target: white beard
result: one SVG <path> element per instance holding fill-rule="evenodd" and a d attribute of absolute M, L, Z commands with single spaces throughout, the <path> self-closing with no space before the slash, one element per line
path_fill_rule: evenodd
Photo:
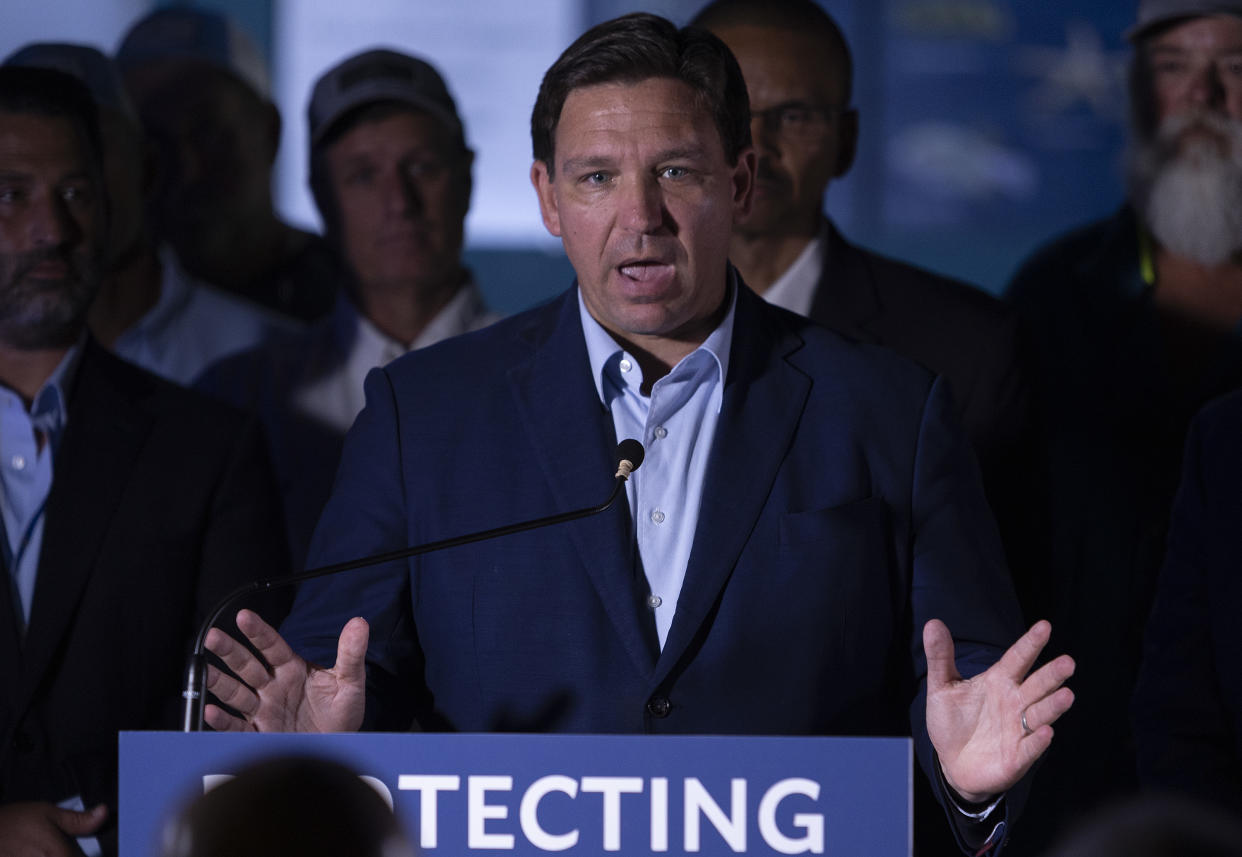
<path fill-rule="evenodd" d="M 1223 264 L 1242 249 L 1242 123 L 1209 114 L 1168 117 L 1153 138 L 1136 143 L 1130 159 L 1131 196 L 1152 235 L 1169 251 L 1208 267 Z M 1202 125 L 1226 140 L 1227 152 L 1213 139 L 1195 139 L 1180 144 L 1181 133 L 1193 125 Z"/>

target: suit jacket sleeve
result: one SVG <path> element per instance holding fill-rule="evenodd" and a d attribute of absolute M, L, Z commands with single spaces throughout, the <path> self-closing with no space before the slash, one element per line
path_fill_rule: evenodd
<path fill-rule="evenodd" d="M 195 618 L 200 623 L 217 602 L 236 587 L 260 579 L 278 577 L 288 573 L 289 561 L 280 511 L 281 505 L 266 446 L 256 420 L 249 420 L 239 432 L 225 464 L 204 531 L 201 558 L 201 571 Z M 274 592 L 251 596 L 243 603 L 261 614 L 268 623 L 279 623 L 287 612 L 292 599 L 287 591 Z"/>
<path fill-rule="evenodd" d="M 914 544 L 912 594 L 915 614 L 910 643 L 920 682 L 919 692 L 911 707 L 912 732 L 922 767 L 945 809 L 961 850 L 974 854 L 1001 820 L 1010 825 L 1024 802 L 1030 786 L 1030 774 L 1008 793 L 1003 807 L 982 822 L 972 822 L 954 809 L 947 800 L 926 727 L 926 660 L 922 645 L 922 626 L 933 617 L 943 620 L 954 636 L 956 668 L 966 678 L 987 670 L 1022 632 L 1023 623 L 1004 563 L 1003 549 L 981 486 L 977 465 L 964 433 L 956 427 L 950 399 L 938 378 L 928 398 L 918 443 L 913 500 Z"/>
<path fill-rule="evenodd" d="M 335 661 L 337 640 L 343 625 L 354 616 L 365 616 L 371 627 L 368 654 L 368 695 L 364 729 L 408 730 L 421 692 L 412 677 L 421 673 L 421 659 L 414 641 L 407 562 L 396 561 L 309 581 L 299 590 L 292 612 L 280 630 L 294 650 L 311 662 L 329 666 Z M 402 460 L 411 452 L 403 449 L 399 439 L 397 409 L 391 381 L 382 369 L 371 370 L 365 382 L 366 405 L 348 434 L 333 492 L 316 527 L 308 558 L 308 567 L 316 567 L 401 548 L 409 543 Z"/>

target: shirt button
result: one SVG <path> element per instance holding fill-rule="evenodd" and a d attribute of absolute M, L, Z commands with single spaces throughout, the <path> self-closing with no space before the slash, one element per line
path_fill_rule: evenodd
<path fill-rule="evenodd" d="M 24 469 L 26 465 L 26 461 L 23 455 L 19 454 L 14 454 L 11 459 L 11 466 L 15 469 L 20 471 Z"/>
<path fill-rule="evenodd" d="M 659 718 L 663 718 L 667 717 L 671 709 L 671 705 L 668 699 L 662 696 L 658 696 L 650 699 L 647 705 L 647 711 L 652 717 Z"/>
<path fill-rule="evenodd" d="M 631 361 L 627 359 L 622 359 L 619 364 L 619 368 L 623 373 L 627 373 L 631 371 L 633 367 L 633 365 Z"/>
<path fill-rule="evenodd" d="M 662 603 L 662 599 L 659 595 L 651 594 L 647 597 L 646 602 L 648 607 L 653 610 L 659 608 Z"/>
<path fill-rule="evenodd" d="M 656 438 L 664 439 L 667 435 L 667 429 L 663 426 L 659 426 L 654 429 L 654 434 Z"/>
<path fill-rule="evenodd" d="M 663 523 L 665 519 L 665 515 L 662 511 L 657 509 L 652 512 L 650 517 L 655 524 L 659 524 Z"/>

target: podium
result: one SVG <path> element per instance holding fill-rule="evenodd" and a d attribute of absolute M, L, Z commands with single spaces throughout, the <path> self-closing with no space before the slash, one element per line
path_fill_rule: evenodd
<path fill-rule="evenodd" d="M 912 741 L 907 738 L 876 738 L 378 733 L 311 735 L 292 734 L 123 732 L 120 737 L 119 853 L 141 857 L 157 856 L 162 829 L 182 804 L 249 764 L 266 757 L 289 754 L 321 756 L 344 763 L 361 774 L 393 806 L 422 854 L 568 855 L 746 855 L 813 854 L 906 857 L 911 854 Z"/>

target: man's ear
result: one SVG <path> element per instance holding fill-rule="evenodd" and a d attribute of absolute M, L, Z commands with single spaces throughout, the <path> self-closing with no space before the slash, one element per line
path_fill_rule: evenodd
<path fill-rule="evenodd" d="M 557 237 L 562 237 L 556 198 L 553 186 L 553 181 L 546 163 L 541 160 L 537 160 L 532 163 L 530 177 L 539 201 L 541 216 L 546 229 L 553 235 Z"/>
<path fill-rule="evenodd" d="M 842 112 L 838 119 L 839 125 L 837 156 L 833 177 L 839 178 L 845 175 L 851 167 L 856 155 L 859 131 L 859 115 L 857 109 L 852 108 Z"/>
<path fill-rule="evenodd" d="M 734 218 L 735 223 L 749 215 L 752 206 L 757 160 L 753 147 L 747 147 L 739 155 L 731 177 Z"/>
<path fill-rule="evenodd" d="M 462 181 L 464 185 L 463 190 L 464 199 L 463 212 L 463 217 L 469 209 L 472 200 L 473 186 L 473 166 L 475 155 L 473 150 L 466 148 L 461 156 L 460 168 Z"/>

